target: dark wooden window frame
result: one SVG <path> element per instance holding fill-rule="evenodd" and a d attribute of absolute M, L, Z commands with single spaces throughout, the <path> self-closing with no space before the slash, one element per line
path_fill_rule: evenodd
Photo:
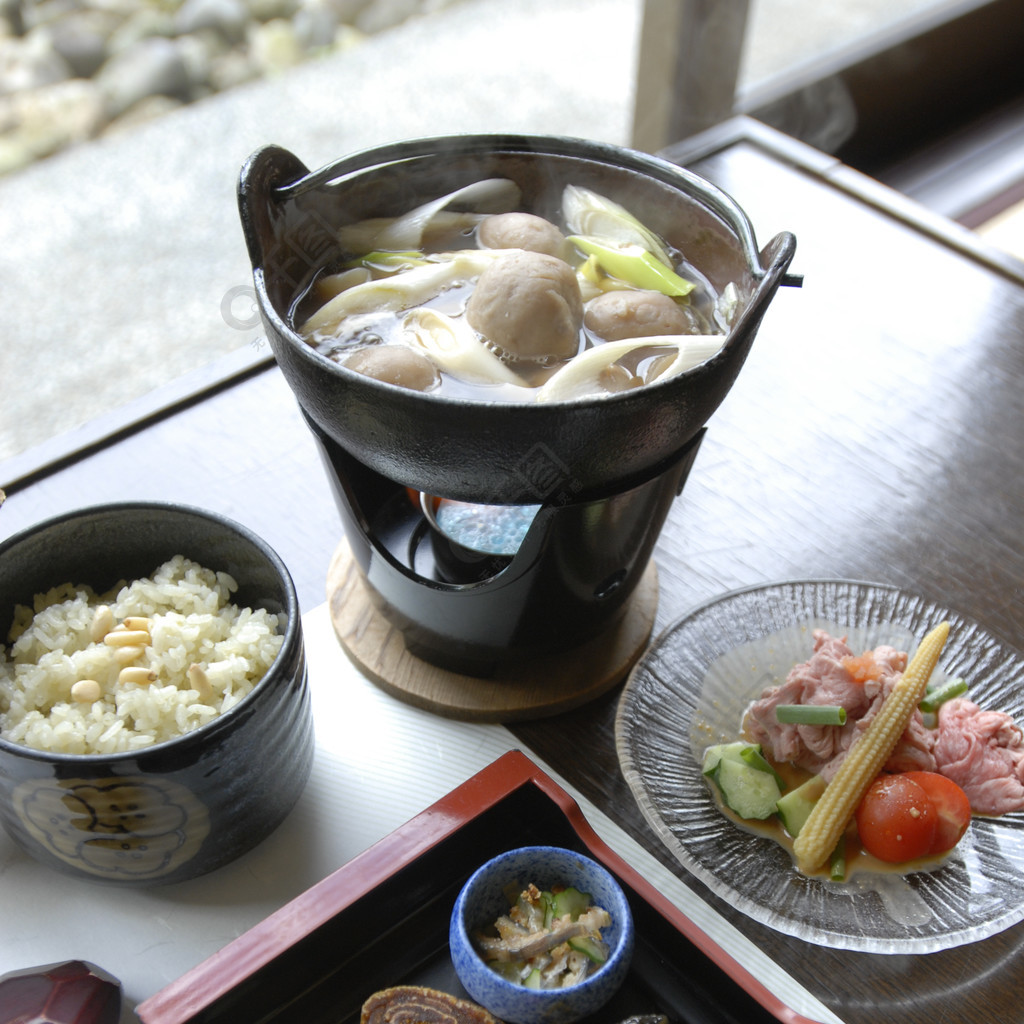
<path fill-rule="evenodd" d="M 736 88 L 750 0 L 646 0 L 641 31 L 634 122 L 634 144 L 643 149 L 661 149 L 736 114 L 746 114 L 910 194 L 939 167 L 947 165 L 958 200 L 942 211 L 970 223 L 971 209 L 990 212 L 1014 200 L 1020 180 L 995 181 L 992 172 L 1001 153 L 1024 146 L 1024 0 L 965 0 L 952 4 L 941 4 L 740 92 Z M 974 154 L 974 175 L 965 175 L 964 154 Z"/>

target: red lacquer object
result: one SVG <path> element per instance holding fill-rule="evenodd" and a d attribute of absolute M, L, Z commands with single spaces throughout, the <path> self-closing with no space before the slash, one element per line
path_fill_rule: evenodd
<path fill-rule="evenodd" d="M 0 977 L 0 1024 L 118 1024 L 121 1005 L 121 987 L 116 978 L 92 964 L 81 960 L 73 960 L 10 972 Z"/>

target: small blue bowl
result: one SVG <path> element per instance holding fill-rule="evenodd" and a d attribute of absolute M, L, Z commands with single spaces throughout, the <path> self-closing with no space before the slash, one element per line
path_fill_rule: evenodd
<path fill-rule="evenodd" d="M 471 876 L 456 899 L 450 922 L 449 941 L 454 969 L 470 997 L 507 1024 L 569 1024 L 593 1013 L 609 1001 L 622 984 L 630 967 L 634 944 L 634 926 L 627 896 L 610 872 L 590 858 L 570 850 L 551 846 L 532 846 L 508 851 L 488 861 Z M 509 910 L 508 887 L 522 889 L 532 883 L 545 890 L 557 885 L 572 886 L 591 895 L 593 903 L 608 911 L 612 924 L 601 933 L 610 948 L 609 960 L 581 982 L 565 989 L 533 990 L 508 980 L 489 967 L 476 948 L 472 937 Z"/>

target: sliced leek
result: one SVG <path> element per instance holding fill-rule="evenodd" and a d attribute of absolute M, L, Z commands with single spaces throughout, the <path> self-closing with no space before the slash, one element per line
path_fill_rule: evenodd
<path fill-rule="evenodd" d="M 371 218 L 340 228 L 337 239 L 345 250 L 356 255 L 375 250 L 417 250 L 421 248 L 423 236 L 431 222 L 449 206 L 455 203 L 470 207 L 476 212 L 467 215 L 467 223 L 473 223 L 483 215 L 515 210 L 521 200 L 521 191 L 516 183 L 508 179 L 492 178 L 475 182 L 426 203 L 397 218 Z"/>
<path fill-rule="evenodd" d="M 300 331 L 307 339 L 313 335 L 328 336 L 336 332 L 343 321 L 353 315 L 384 311 L 396 311 L 421 305 L 458 283 L 476 278 L 489 263 L 503 254 L 507 250 L 462 250 L 456 253 L 444 254 L 424 264 L 385 278 L 368 281 L 345 290 L 323 305 L 302 324 Z"/>
<path fill-rule="evenodd" d="M 673 297 L 684 297 L 694 290 L 695 284 L 681 277 L 647 250 L 635 244 L 613 246 L 589 237 L 573 235 L 568 240 L 589 257 L 593 257 L 600 268 L 612 276 L 641 289 L 658 291 Z"/>
<path fill-rule="evenodd" d="M 523 386 L 523 380 L 482 342 L 476 332 L 462 318 L 453 318 L 428 307 L 409 310 L 402 320 L 403 334 L 413 347 L 427 354 L 439 369 L 463 381 L 486 384 L 502 383 Z"/>
<path fill-rule="evenodd" d="M 567 233 L 603 240 L 611 246 L 634 245 L 649 252 L 661 263 L 671 268 L 672 260 L 662 240 L 627 210 L 619 204 L 593 191 L 579 186 L 569 185 L 563 190 L 562 209 Z"/>
<path fill-rule="evenodd" d="M 723 335 L 666 335 L 605 343 L 583 351 L 562 367 L 537 389 L 535 400 L 539 402 L 551 402 L 598 395 L 605 393 L 599 382 L 601 373 L 635 352 L 646 349 L 664 350 L 673 357 L 660 365 L 657 371 L 645 384 L 672 377 L 709 359 L 720 350 L 726 339 Z"/>

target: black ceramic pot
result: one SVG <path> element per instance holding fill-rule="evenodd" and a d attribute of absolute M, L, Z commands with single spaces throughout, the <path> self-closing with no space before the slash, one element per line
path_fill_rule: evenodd
<path fill-rule="evenodd" d="M 146 576 L 177 553 L 233 576 L 240 586 L 231 601 L 243 607 L 262 607 L 278 616 L 284 644 L 267 674 L 236 706 L 195 731 L 135 752 L 85 756 L 38 751 L 0 738 L 0 819 L 14 840 L 35 860 L 86 880 L 132 885 L 152 885 L 179 881 L 211 871 L 254 847 L 280 824 L 301 795 L 311 769 L 314 739 L 299 607 L 292 579 L 280 558 L 265 542 L 235 522 L 202 510 L 173 504 L 126 503 L 93 507 L 60 516 L 23 531 L 0 544 L 0 621 L 5 636 L 17 603 L 31 605 L 33 596 L 63 582 L 88 584 L 101 593 L 118 582 Z"/>
<path fill-rule="evenodd" d="M 511 504 L 545 501 L 561 489 L 581 500 L 616 493 L 649 479 L 693 439 L 729 391 L 744 362 L 762 318 L 794 255 L 795 239 L 789 232 L 778 235 L 759 253 L 749 220 L 735 202 L 708 182 L 668 161 L 610 145 L 558 137 L 466 135 L 405 142 L 350 156 L 312 173 L 293 154 L 274 146 L 257 151 L 243 167 L 239 187 L 240 214 L 251 259 L 259 308 L 277 361 L 306 414 L 324 434 L 377 473 L 423 492 L 461 500 Z M 508 177 L 519 183 L 525 208 L 555 216 L 565 184 L 586 186 L 617 201 L 685 253 L 717 290 L 735 281 L 743 308 L 722 351 L 706 363 L 668 380 L 613 396 L 547 404 L 504 404 L 444 398 L 382 383 L 332 362 L 306 344 L 291 326 L 290 313 L 316 272 L 338 259 L 337 228 L 368 217 L 394 215 L 466 184 L 488 177 Z"/>

